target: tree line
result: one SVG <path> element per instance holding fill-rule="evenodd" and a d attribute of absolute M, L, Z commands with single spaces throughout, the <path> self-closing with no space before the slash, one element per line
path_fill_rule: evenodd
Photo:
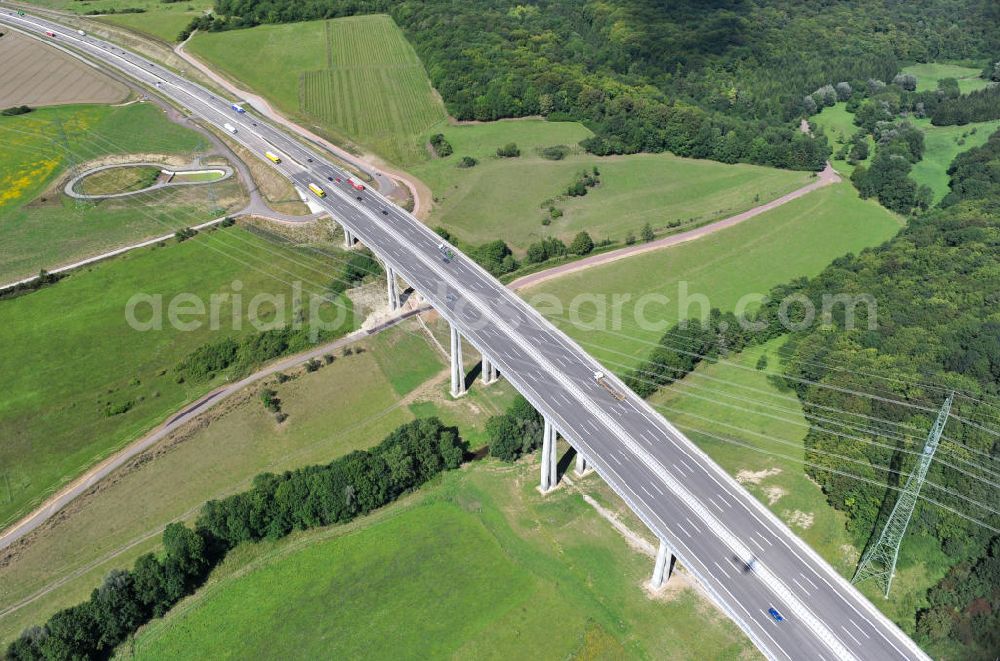
<path fill-rule="evenodd" d="M 163 552 L 146 554 L 137 559 L 131 570 L 113 569 L 87 601 L 55 613 L 44 625 L 30 627 L 8 646 L 5 656 L 12 661 L 52 659 L 105 659 L 143 624 L 164 614 L 183 597 L 194 592 L 231 549 L 242 542 L 281 538 L 292 531 L 346 522 L 389 503 L 443 471 L 459 467 L 466 449 L 455 428 L 446 427 L 435 417 L 404 423 L 372 449 L 353 452 L 325 465 L 311 466 L 277 475 L 266 473 L 256 477 L 250 490 L 204 505 L 193 530 L 182 523 L 172 523 L 163 531 Z"/>

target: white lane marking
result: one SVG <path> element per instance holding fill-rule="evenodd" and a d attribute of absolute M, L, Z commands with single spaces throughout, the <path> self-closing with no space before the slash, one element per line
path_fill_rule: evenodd
<path fill-rule="evenodd" d="M 841 624 L 841 628 L 845 633 L 847 635 L 860 647 L 862 645 L 861 641 L 856 638 L 847 628 L 842 625 Z"/>
<path fill-rule="evenodd" d="M 723 573 L 726 577 L 730 579 L 732 578 L 728 572 L 720 565 L 717 562 L 713 561 L 713 564 Z"/>
<path fill-rule="evenodd" d="M 643 485 L 640 485 L 640 487 L 648 496 L 652 498 L 654 497 L 652 493 Z"/>
<path fill-rule="evenodd" d="M 713 506 L 721 512 L 725 512 L 724 511 L 721 506 L 718 505 L 713 498 L 709 497 L 708 500 Z"/>
<path fill-rule="evenodd" d="M 754 529 L 754 533 L 764 541 L 768 546 L 772 546 L 772 542 L 771 542 L 758 531 Z"/>
<path fill-rule="evenodd" d="M 687 537 L 691 538 L 693 537 L 689 531 L 681 524 L 675 521 L 673 524 L 674 525 L 682 531 Z"/>
<path fill-rule="evenodd" d="M 752 623 L 757 623 L 752 618 L 749 611 L 744 607 L 740 601 L 736 600 L 734 596 L 721 582 L 717 580 L 718 586 L 727 593 L 732 601 L 730 602 L 737 604 L 746 613 L 748 626 Z M 774 649 L 780 652 L 786 658 L 791 661 L 791 657 L 787 654 L 768 632 L 758 622 L 758 630 L 762 633 L 774 644 Z"/>
<path fill-rule="evenodd" d="M 665 494 L 659 487 L 656 483 L 657 482 L 652 482 L 653 487 L 661 496 L 665 496 Z"/>
<path fill-rule="evenodd" d="M 671 464 L 675 470 L 676 470 L 682 474 L 687 474 L 687 471 L 680 467 L 675 464 Z"/>
<path fill-rule="evenodd" d="M 697 525 L 692 522 L 690 518 L 685 516 L 685 520 L 694 528 L 696 532 L 701 533 L 701 529 Z"/>
<path fill-rule="evenodd" d="M 765 549 L 761 544 L 751 537 L 747 538 L 749 542 L 753 543 L 756 546 L 762 551 L 766 550 Z"/>
<path fill-rule="evenodd" d="M 791 579 L 802 592 L 808 594 L 809 590 L 807 589 L 793 577 Z"/>
<path fill-rule="evenodd" d="M 610 452 L 609 454 L 612 459 L 618 464 L 621 466 L 622 465 L 623 465 L 621 461 L 618 457 L 616 452 Z"/>
<path fill-rule="evenodd" d="M 870 639 L 870 635 L 866 632 L 851 618 L 849 618 L 849 621 L 861 634 Z"/>
<path fill-rule="evenodd" d="M 800 576 L 807 582 L 815 589 L 818 589 L 818 586 L 812 581 L 803 573 L 800 572 Z"/>

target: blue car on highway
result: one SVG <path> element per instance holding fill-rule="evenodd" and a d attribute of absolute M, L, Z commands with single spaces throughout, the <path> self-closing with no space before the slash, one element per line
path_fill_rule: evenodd
<path fill-rule="evenodd" d="M 768 612 L 773 619 L 777 622 L 785 621 L 783 617 L 775 608 L 771 607 L 768 610 Z"/>

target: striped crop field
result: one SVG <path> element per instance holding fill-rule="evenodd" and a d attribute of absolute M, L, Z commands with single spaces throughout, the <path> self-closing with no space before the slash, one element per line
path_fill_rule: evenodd
<path fill-rule="evenodd" d="M 332 126 L 345 135 L 370 146 L 377 152 L 398 163 L 410 163 L 422 159 L 427 130 L 446 118 L 443 106 L 435 96 L 420 60 L 391 18 L 380 15 L 333 20 L 324 23 L 328 68 L 302 72 L 300 104 L 302 111 Z"/>
<path fill-rule="evenodd" d="M 283 111 L 307 119 L 335 136 L 352 141 L 399 165 L 409 165 L 427 159 L 424 146 L 433 127 L 447 119 L 445 108 L 431 86 L 421 61 L 394 21 L 388 15 L 369 15 L 321 21 L 261 26 L 250 29 L 196 35 L 189 47 L 195 54 L 276 103 Z"/>

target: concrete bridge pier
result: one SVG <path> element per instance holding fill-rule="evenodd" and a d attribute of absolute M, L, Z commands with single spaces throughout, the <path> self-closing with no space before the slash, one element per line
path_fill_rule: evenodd
<path fill-rule="evenodd" d="M 583 453 L 577 450 L 576 459 L 575 474 L 579 477 L 583 476 L 591 469 Z"/>
<path fill-rule="evenodd" d="M 540 484 L 540 490 L 545 493 L 556 487 L 558 480 L 557 470 L 558 466 L 557 441 L 557 434 L 555 428 L 547 418 L 544 420 L 543 445 L 541 453 Z"/>
<path fill-rule="evenodd" d="M 461 337 L 456 326 L 453 323 L 450 328 L 451 332 L 451 395 L 456 398 L 464 395 L 466 391 L 465 384 L 465 376 L 462 355 L 462 346 Z"/>
<path fill-rule="evenodd" d="M 342 226 L 344 233 L 344 248 L 349 250 L 353 248 L 356 242 L 356 238 L 353 234 L 346 226 Z"/>
<path fill-rule="evenodd" d="M 387 283 L 389 306 L 390 310 L 395 312 L 399 307 L 399 294 L 397 288 L 397 276 L 395 270 L 386 261 L 385 267 Z"/>
<path fill-rule="evenodd" d="M 481 377 L 484 385 L 492 384 L 498 380 L 498 372 L 495 363 L 484 353 L 482 356 Z"/>
<path fill-rule="evenodd" d="M 672 573 L 675 562 L 675 558 L 665 541 L 661 540 L 654 565 L 654 571 L 649 585 L 651 589 L 658 590 L 664 586 Z"/>

